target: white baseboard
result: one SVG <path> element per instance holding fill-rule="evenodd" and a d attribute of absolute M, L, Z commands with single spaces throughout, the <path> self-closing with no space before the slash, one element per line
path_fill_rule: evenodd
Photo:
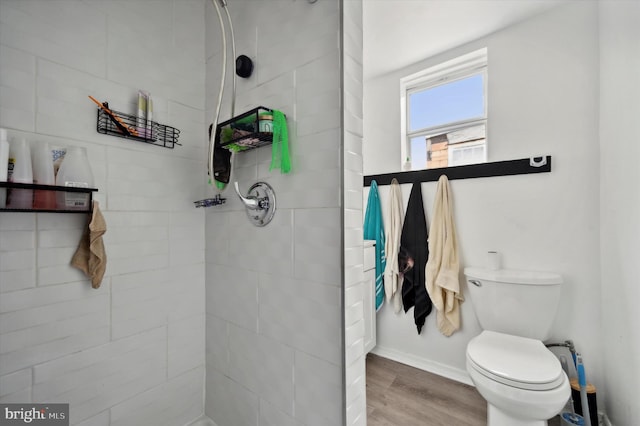
<path fill-rule="evenodd" d="M 422 358 L 392 349 L 376 346 L 371 352 L 382 357 L 386 358 L 435 374 L 459 382 L 469 385 L 474 386 L 466 370 L 463 370 L 440 363 Z"/>

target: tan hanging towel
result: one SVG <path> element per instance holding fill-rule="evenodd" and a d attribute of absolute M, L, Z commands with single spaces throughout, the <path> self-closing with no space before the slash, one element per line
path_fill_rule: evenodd
<path fill-rule="evenodd" d="M 386 226 L 385 249 L 385 253 L 387 258 L 386 267 L 384 273 L 384 283 L 385 293 L 387 301 L 393 305 L 393 309 L 395 313 L 400 313 L 402 309 L 401 293 L 403 276 L 399 268 L 398 255 L 400 248 L 401 237 L 404 215 L 401 189 L 397 179 L 393 178 L 391 182 L 390 189 L 389 211 L 388 218 L 388 226 Z"/>
<path fill-rule="evenodd" d="M 107 258 L 102 237 L 106 231 L 106 223 L 100 209 L 97 201 L 93 201 L 91 219 L 83 235 L 76 251 L 71 261 L 71 265 L 83 271 L 91 280 L 93 289 L 96 289 L 100 287 L 106 268 Z"/>
<path fill-rule="evenodd" d="M 437 326 L 443 335 L 450 336 L 460 328 L 460 303 L 464 302 L 459 283 L 459 262 L 456 231 L 453 216 L 452 201 L 448 179 L 444 174 L 438 180 L 428 245 L 429 249 L 429 258 L 425 267 L 426 281 L 426 289 L 437 311 Z"/>

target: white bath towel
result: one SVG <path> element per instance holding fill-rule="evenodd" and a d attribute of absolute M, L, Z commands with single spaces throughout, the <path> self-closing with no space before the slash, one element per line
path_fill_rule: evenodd
<path fill-rule="evenodd" d="M 400 245 L 404 214 L 401 189 L 395 177 L 390 184 L 390 193 L 388 223 L 386 227 L 386 238 L 385 253 L 387 257 L 386 267 L 384 273 L 384 285 L 387 302 L 392 304 L 395 313 L 399 313 L 402 309 L 401 289 L 402 285 L 402 277 L 399 270 L 398 257 L 398 253 L 400 249 Z"/>
<path fill-rule="evenodd" d="M 452 200 L 447 176 L 442 175 L 438 181 L 434 205 L 428 245 L 429 249 L 429 257 L 426 267 L 426 288 L 433 303 L 437 310 L 437 326 L 443 335 L 448 336 L 460 328 L 460 305 L 464 300 L 459 283 L 459 263 L 456 230 L 453 218 Z"/>

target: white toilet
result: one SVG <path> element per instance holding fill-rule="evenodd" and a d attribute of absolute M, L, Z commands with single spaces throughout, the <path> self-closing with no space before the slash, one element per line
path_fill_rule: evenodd
<path fill-rule="evenodd" d="M 489 270 L 477 268 L 465 268 L 464 272 L 468 283 L 468 292 L 480 325 L 484 331 L 469 342 L 466 355 L 466 368 L 479 393 L 487 400 L 488 414 L 488 426 L 546 426 L 548 420 L 560 412 L 568 400 L 570 393 L 569 381 L 557 358 L 542 342 L 548 338 L 558 307 L 562 278 L 558 274 L 504 270 Z"/>

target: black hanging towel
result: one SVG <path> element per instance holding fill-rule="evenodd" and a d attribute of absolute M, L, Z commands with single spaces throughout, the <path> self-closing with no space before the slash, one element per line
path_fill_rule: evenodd
<path fill-rule="evenodd" d="M 402 290 L 402 299 L 405 312 L 414 306 L 414 319 L 419 335 L 427 317 L 432 309 L 432 303 L 428 295 L 425 285 L 425 269 L 428 258 L 428 235 L 420 182 L 413 183 L 413 185 L 408 203 L 401 235 L 401 249 L 399 255 L 399 264 L 405 268 Z"/>

